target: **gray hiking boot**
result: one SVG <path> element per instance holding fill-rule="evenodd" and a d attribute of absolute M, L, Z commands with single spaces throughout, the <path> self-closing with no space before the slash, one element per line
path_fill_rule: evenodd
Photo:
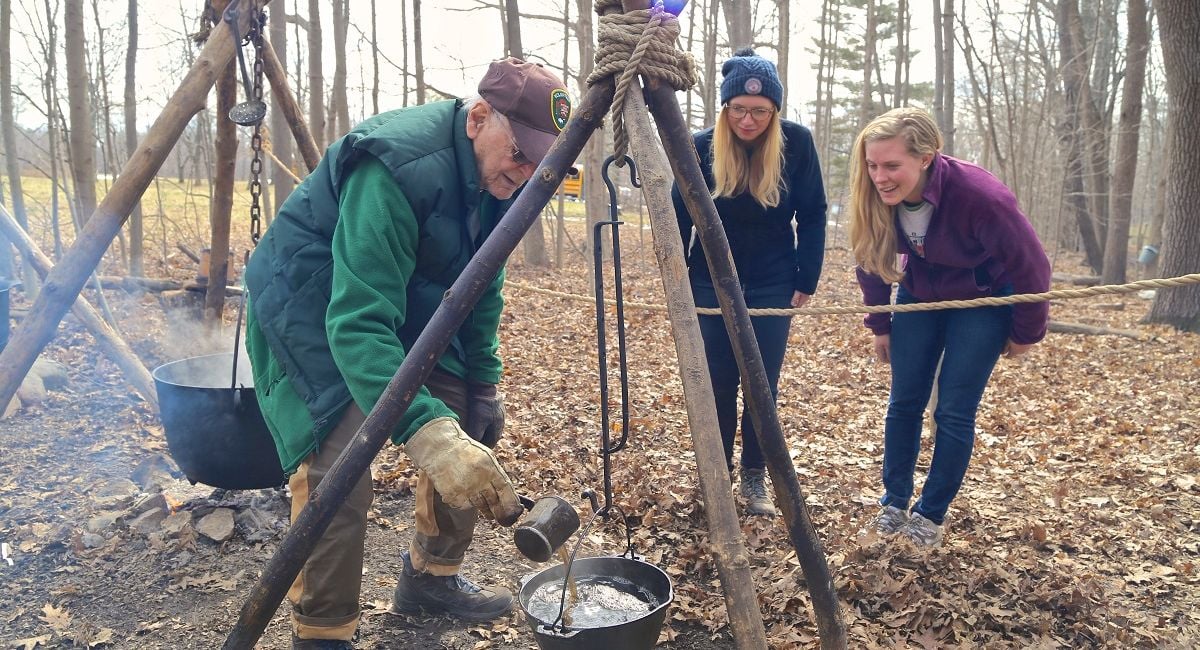
<path fill-rule="evenodd" d="M 915 544 L 919 546 L 934 547 L 939 546 L 943 537 L 943 526 L 935 523 L 915 511 L 900 531 Z"/>
<path fill-rule="evenodd" d="M 772 517 L 776 515 L 776 510 L 768 493 L 766 482 L 766 469 L 742 469 L 740 492 L 747 502 L 746 514 L 768 516 Z"/>
<path fill-rule="evenodd" d="M 890 535 L 899 531 L 909 522 L 909 515 L 907 511 L 893 506 L 884 506 L 876 516 L 873 523 L 873 527 L 875 531 L 882 535 Z"/>
<path fill-rule="evenodd" d="M 501 587 L 481 587 L 458 575 L 440 576 L 414 571 L 408 551 L 403 551 L 402 556 L 404 566 L 396 587 L 391 612 L 401 614 L 415 613 L 423 610 L 430 613 L 446 613 L 469 621 L 489 621 L 508 613 L 513 601 L 511 591 Z"/>

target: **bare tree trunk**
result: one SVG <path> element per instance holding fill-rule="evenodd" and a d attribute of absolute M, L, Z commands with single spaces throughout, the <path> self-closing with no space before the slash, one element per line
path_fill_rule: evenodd
<path fill-rule="evenodd" d="M 346 54 L 346 36 L 349 18 L 348 0 L 333 0 L 332 17 L 334 37 L 335 68 L 331 90 L 330 103 L 331 107 L 325 141 L 329 144 L 350 130 L 348 102 Z"/>
<path fill-rule="evenodd" d="M 1194 116 L 1200 113 L 1200 50 L 1194 46 L 1200 41 L 1200 4 L 1192 0 L 1154 0 L 1158 19 L 1169 102 L 1168 150 L 1170 158 L 1163 246 L 1160 268 L 1164 278 L 1200 271 L 1200 215 L 1195 208 L 1200 200 L 1200 179 L 1191 170 L 1200 154 L 1200 131 L 1193 127 Z M 1185 287 L 1158 290 L 1147 321 L 1170 324 L 1181 330 L 1200 332 L 1200 285 L 1193 284 Z"/>
<path fill-rule="evenodd" d="M 941 0 L 933 0 L 934 65 L 935 69 L 934 76 L 933 114 L 938 127 L 944 135 L 948 130 L 945 113 L 945 50 L 948 46 L 943 42 L 941 24 L 942 11 L 941 6 Z M 954 0 L 945 0 L 949 3 Z"/>
<path fill-rule="evenodd" d="M 790 0 L 777 0 L 776 4 L 778 13 L 779 33 L 777 48 L 777 66 L 780 77 L 784 82 L 781 111 L 781 117 L 787 117 L 788 78 L 790 51 Z"/>
<path fill-rule="evenodd" d="M 214 148 L 216 157 L 209 214 L 211 237 L 207 286 L 203 316 L 205 325 L 217 332 L 221 324 L 225 297 L 225 288 L 228 283 L 227 273 L 234 186 L 234 178 L 238 145 L 236 125 L 227 117 L 229 111 L 237 102 L 237 64 L 231 60 L 216 81 L 216 131 Z"/>
<path fill-rule="evenodd" d="M 944 151 L 949 155 L 954 155 L 955 117 L 955 76 L 954 18 L 955 14 L 953 0 L 944 0 L 945 4 L 942 20 L 942 37 L 944 62 L 942 67 L 943 71 L 943 100 L 944 122 L 943 134 L 944 140 Z"/>
<path fill-rule="evenodd" d="M 1087 58 L 1082 42 L 1077 0 L 1059 0 L 1057 17 L 1062 63 L 1062 72 L 1066 102 L 1066 117 L 1063 127 L 1068 153 L 1068 186 L 1088 264 L 1095 272 L 1100 272 L 1103 265 L 1103 252 L 1100 242 L 1104 241 L 1103 235 L 1097 233 L 1096 204 L 1094 200 L 1095 177 L 1087 133 L 1095 122 L 1087 71 Z"/>
<path fill-rule="evenodd" d="M 283 96 L 272 88 L 271 94 L 272 106 L 269 123 L 271 138 L 271 152 L 290 170 L 295 168 L 293 138 L 287 136 L 290 128 L 283 105 Z M 270 13 L 269 31 L 270 35 L 269 42 L 279 63 L 281 73 L 283 64 L 287 59 L 287 33 L 286 10 L 287 0 L 274 0 L 267 6 Z M 271 176 L 273 188 L 273 202 L 276 209 L 284 203 L 292 191 L 294 183 L 288 171 L 266 162 L 271 169 Z M 272 211 L 264 211 L 268 219 L 272 215 Z"/>
<path fill-rule="evenodd" d="M 607 196 L 601 175 L 603 161 L 605 157 L 606 128 L 602 126 L 594 131 L 581 153 L 582 167 L 581 172 L 583 180 L 582 197 L 584 201 L 587 227 L 586 240 L 587 246 L 586 251 L 593 250 L 593 237 L 592 224 L 601 219 L 607 218 Z M 588 0 L 576 0 L 579 14 L 576 32 L 579 46 L 580 60 L 580 73 L 578 87 L 586 88 L 586 79 L 593 69 L 595 55 L 592 7 L 593 3 Z M 593 259 L 591 255 L 584 255 L 590 267 Z"/>
<path fill-rule="evenodd" d="M 872 96 L 872 78 L 876 65 L 876 32 L 877 18 L 875 8 L 875 0 L 867 0 L 865 5 L 866 17 L 863 39 L 863 78 L 861 90 L 859 119 L 858 130 L 864 128 L 874 115 Z"/>
<path fill-rule="evenodd" d="M 123 114 L 124 120 L 124 139 L 127 159 L 133 156 L 138 144 L 137 118 L 136 65 L 138 46 L 138 0 L 128 0 L 127 18 L 128 22 L 128 37 L 125 61 L 124 98 Z M 142 278 L 145 274 L 144 251 L 144 222 L 140 199 L 134 204 L 129 221 L 129 270 L 131 275 Z"/>
<path fill-rule="evenodd" d="M 1128 27 L 1125 84 L 1118 129 L 1116 157 L 1110 194 L 1110 221 L 1107 233 L 1102 278 L 1103 284 L 1120 284 L 1125 282 L 1134 181 L 1136 176 L 1139 141 L 1139 129 L 1142 117 L 1142 96 L 1144 88 L 1146 60 L 1149 47 L 1146 0 L 1128 0 L 1127 11 Z"/>
<path fill-rule="evenodd" d="M 550 263 L 546 250 L 545 237 L 541 218 L 533 223 L 522 239 L 522 247 L 525 263 L 537 267 L 548 267 Z M 505 21 L 504 28 L 509 56 L 524 59 L 520 22 L 520 13 L 518 0 L 504 0 L 504 15 Z"/>
<path fill-rule="evenodd" d="M 372 89 L 371 93 L 372 101 L 372 114 L 376 114 L 380 113 L 379 95 L 380 91 L 380 78 L 379 51 L 377 33 L 378 22 L 376 8 L 376 0 L 371 0 L 370 9 L 371 48 L 372 56 Z M 403 72 L 407 76 L 407 69 Z"/>
<path fill-rule="evenodd" d="M 409 46 L 408 41 L 409 35 L 407 13 L 408 0 L 400 0 L 402 30 L 403 52 L 402 58 L 403 78 L 403 91 L 402 106 L 407 107 L 409 103 L 409 95 L 410 91 L 409 80 L 410 75 L 409 66 Z"/>
<path fill-rule="evenodd" d="M 689 3 L 688 10 L 689 14 L 687 19 L 688 29 L 685 40 L 684 51 L 691 52 L 694 45 L 694 41 L 696 21 L 696 7 L 699 2 L 697 1 Z M 685 100 L 686 104 L 685 117 L 686 122 L 690 128 L 695 129 L 694 120 L 695 111 L 694 100 L 694 87 L 689 87 L 685 92 Z M 564 6 L 569 6 L 570 2 L 564 2 Z M 567 20 L 564 16 L 564 26 Z"/>
<path fill-rule="evenodd" d="M 415 76 L 417 104 L 422 106 L 426 101 L 426 91 L 423 60 L 421 5 L 421 0 L 413 0 L 412 10 L 413 16 L 414 56 L 416 69 Z"/>
<path fill-rule="evenodd" d="M 82 223 L 94 212 L 96 204 L 96 191 L 95 134 L 93 126 L 88 74 L 85 57 L 86 43 L 84 25 L 84 12 L 82 0 L 67 0 L 64 6 L 65 40 L 70 126 L 69 138 L 71 167 L 75 188 L 76 210 Z"/>
<path fill-rule="evenodd" d="M 0 127 L 5 155 L 5 165 L 14 217 L 23 230 L 29 231 L 25 206 L 20 164 L 17 145 L 12 92 L 11 49 L 11 0 L 0 0 Z M 23 275 L 25 290 L 34 296 L 40 284 L 37 279 L 38 275 L 25 265 Z M 0 274 L 8 275 L 11 271 L 11 251 L 5 244 L 0 256 L 8 259 L 9 266 L 0 270 Z"/>
<path fill-rule="evenodd" d="M 729 45 L 731 54 L 744 47 L 753 47 L 752 9 L 751 2 L 744 0 L 724 0 L 724 10 L 729 36 Z"/>
<path fill-rule="evenodd" d="M 324 84 L 322 66 L 322 31 L 320 17 L 320 0 L 309 0 L 309 14 L 307 30 L 308 42 L 308 64 L 309 94 L 308 98 L 310 130 L 316 142 L 318 149 L 323 149 L 325 132 L 324 93 Z"/>
<path fill-rule="evenodd" d="M 896 16 L 896 37 L 897 41 L 895 62 L 894 79 L 893 107 L 899 107 L 905 105 L 907 91 L 905 84 L 906 80 L 904 76 L 907 69 L 907 62 L 909 58 L 908 47 L 909 31 L 909 21 L 907 0 L 899 0 Z"/>
<path fill-rule="evenodd" d="M 709 15 L 706 24 L 704 54 L 705 60 L 704 83 L 704 126 L 710 126 L 714 124 L 717 111 L 718 88 L 716 82 L 716 53 L 719 28 L 718 20 L 719 16 L 720 0 L 709 0 Z M 581 11 L 586 11 L 585 3 L 580 2 Z"/>

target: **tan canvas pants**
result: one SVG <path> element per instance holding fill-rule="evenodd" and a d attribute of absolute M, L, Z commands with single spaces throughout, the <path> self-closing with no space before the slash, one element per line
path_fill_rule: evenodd
<path fill-rule="evenodd" d="M 356 631 L 360 612 L 359 604 L 367 514 L 373 498 L 371 478 L 365 474 L 355 485 L 289 590 L 288 597 L 293 606 L 293 631 L 301 638 L 350 640 Z M 415 515 L 416 533 L 410 545 L 412 563 L 417 570 L 439 575 L 452 575 L 457 573 L 472 539 L 477 513 L 476 509 L 457 510 L 445 505 L 424 473 L 420 471 L 415 496 Z M 293 521 L 307 503 L 310 492 L 316 488 L 342 451 L 352 440 L 366 415 L 352 402 L 336 427 L 322 443 L 319 449 L 307 458 L 289 480 L 292 496 L 291 514 Z M 466 415 L 467 391 L 465 381 L 436 370 L 426 384 L 431 393 L 462 418 Z"/>

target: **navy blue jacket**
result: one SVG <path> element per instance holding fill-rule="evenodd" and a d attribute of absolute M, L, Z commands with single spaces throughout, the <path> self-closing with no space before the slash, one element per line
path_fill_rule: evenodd
<path fill-rule="evenodd" d="M 763 288 L 784 285 L 806 294 L 815 293 L 823 262 L 827 207 L 820 167 L 811 132 L 805 126 L 783 119 L 781 124 L 785 141 L 785 165 L 780 203 L 775 208 L 765 209 L 747 192 L 732 198 L 722 197 L 714 201 L 725 231 L 740 282 L 745 286 Z M 694 142 L 709 190 L 713 189 L 712 150 L 713 128 L 694 133 Z M 689 275 L 693 284 L 713 284 L 698 236 L 688 252 Z M 691 239 L 692 220 L 677 186 L 671 190 L 680 231 L 686 249 Z"/>

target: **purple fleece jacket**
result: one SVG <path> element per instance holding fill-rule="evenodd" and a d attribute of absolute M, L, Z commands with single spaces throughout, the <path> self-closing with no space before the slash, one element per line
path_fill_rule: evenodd
<path fill-rule="evenodd" d="M 932 162 L 922 196 L 934 208 L 925 241 L 925 258 L 917 255 L 897 222 L 898 253 L 904 256 L 905 273 L 901 285 L 920 302 L 988 297 L 1007 287 L 1015 294 L 1049 291 L 1050 263 L 1036 234 L 1013 194 L 1001 181 L 979 166 L 938 153 Z M 1036 343 L 1045 336 L 1049 315 L 1048 302 L 1013 304 L 1012 341 L 1022 344 Z M 889 304 L 892 287 L 875 274 L 867 273 L 860 266 L 856 271 L 866 306 Z M 891 314 L 868 314 L 863 323 L 877 335 L 889 334 L 891 330 Z"/>

